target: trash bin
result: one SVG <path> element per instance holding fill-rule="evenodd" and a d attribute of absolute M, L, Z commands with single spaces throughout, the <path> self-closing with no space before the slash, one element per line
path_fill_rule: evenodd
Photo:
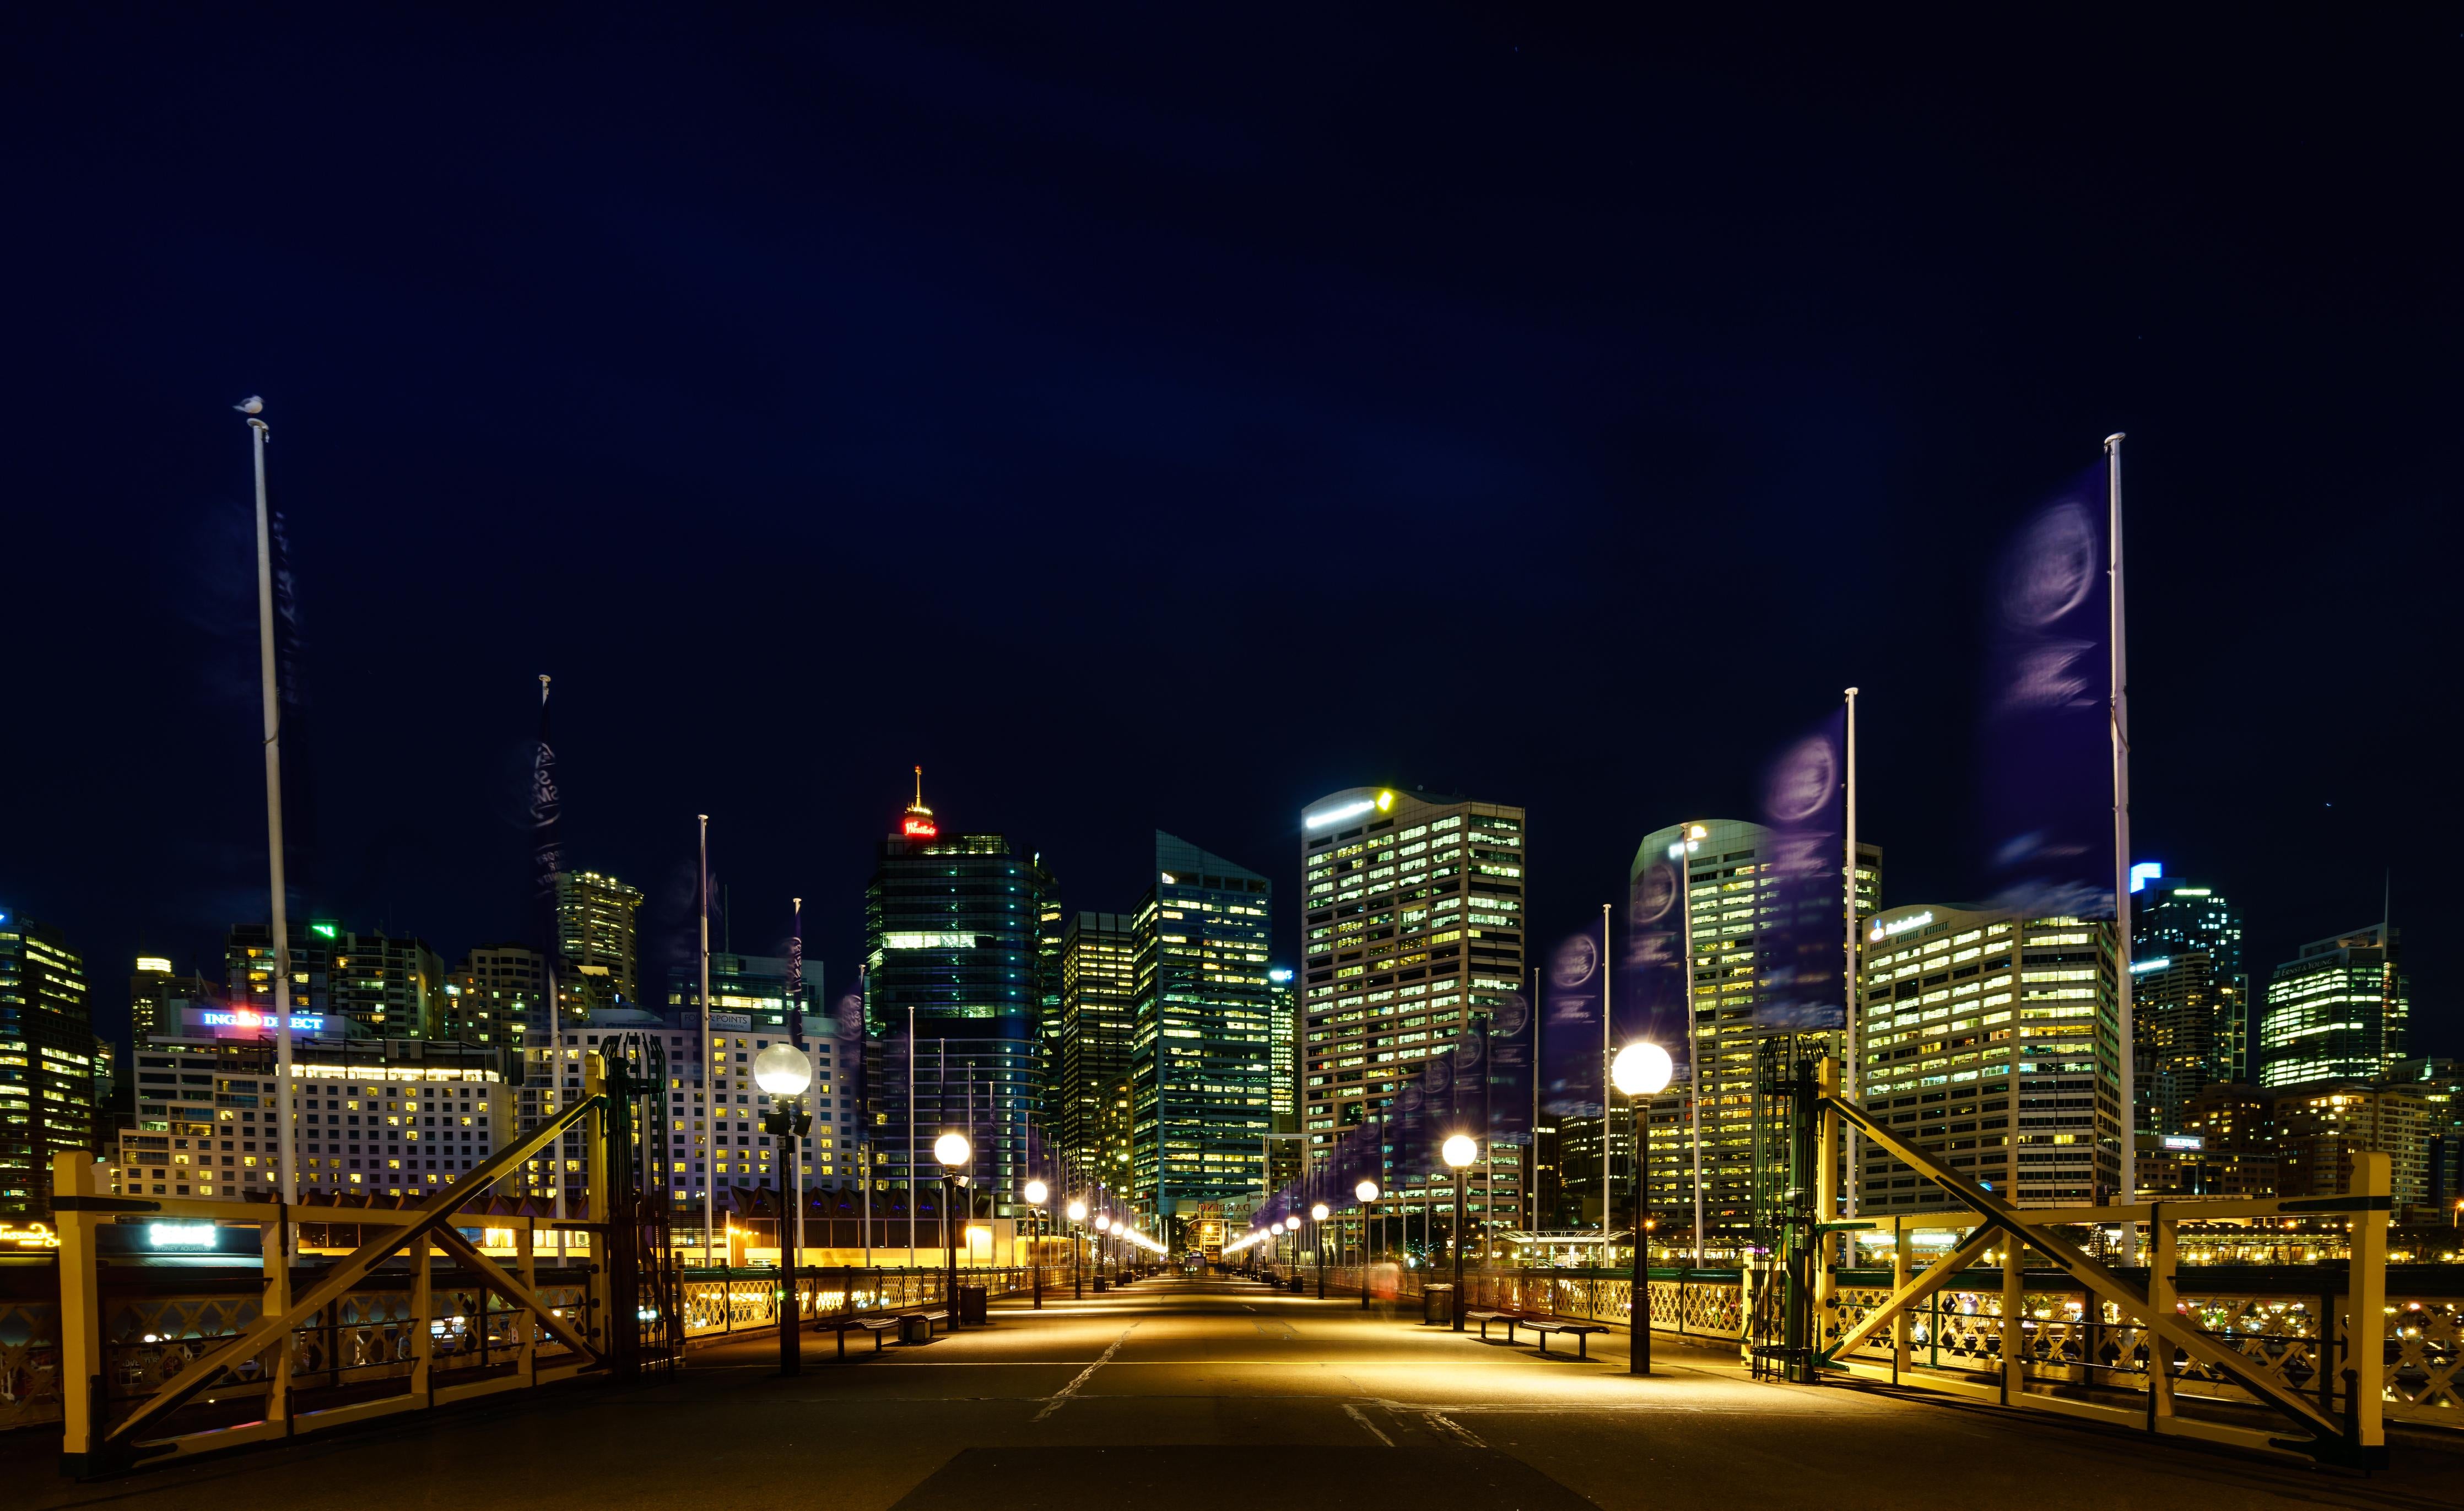
<path fill-rule="evenodd" d="M 1307 1277 L 1296 1273 L 1289 1278 L 1288 1289 L 1291 1294 L 1298 1295 L 1305 1294 L 1308 1285 Z"/>
<path fill-rule="evenodd" d="M 898 1324 L 899 1342 L 903 1344 L 927 1344 L 932 1341 L 932 1324 L 929 1319 L 920 1313 L 907 1313 L 900 1316 Z"/>
<path fill-rule="evenodd" d="M 1427 1324 L 1452 1325 L 1454 1288 L 1450 1283 L 1437 1283 L 1425 1286 L 1423 1292 L 1423 1322 Z"/>
<path fill-rule="evenodd" d="M 1104 1294 L 1109 1286 L 1106 1277 L 1098 1276 L 1093 1278 L 1091 1289 L 1098 1294 Z"/>
<path fill-rule="evenodd" d="M 985 1324 L 987 1321 L 988 1293 L 985 1287 L 969 1285 L 957 1287 L 957 1320 L 963 1324 Z"/>

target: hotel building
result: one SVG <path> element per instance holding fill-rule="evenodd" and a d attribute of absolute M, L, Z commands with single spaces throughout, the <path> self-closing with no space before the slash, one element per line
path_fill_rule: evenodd
<path fill-rule="evenodd" d="M 2400 933 L 2382 923 L 2305 944 L 2296 960 L 2277 966 L 2270 982 L 2259 1033 L 2260 1083 L 2270 1087 L 2294 1086 L 2325 1079 L 2375 1080 L 2405 1055 L 2409 1020 L 2409 984 L 2399 968 Z"/>

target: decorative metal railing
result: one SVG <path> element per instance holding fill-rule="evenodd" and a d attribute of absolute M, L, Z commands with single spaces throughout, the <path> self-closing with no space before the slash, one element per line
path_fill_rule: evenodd
<path fill-rule="evenodd" d="M 2338 1267 L 2186 1266 L 2177 1272 L 2177 1304 L 2205 1336 L 2258 1364 L 2283 1387 L 2307 1394 L 2331 1415 L 2344 1411 L 2343 1367 L 2352 1344 L 2335 1326 L 2345 1278 Z M 2390 1421 L 2464 1430 L 2464 1266 L 2403 1266 L 2389 1268 L 2382 1346 L 2387 1366 L 2382 1406 Z M 2060 1286 L 2060 1271 L 2030 1272 L 2023 1292 L 2023 1373 L 2033 1383 L 2142 1392 L 2149 1385 L 2145 1329 L 2080 1288 Z M 1911 1369 L 1985 1377 L 1999 1370 L 2002 1354 L 2002 1276 L 1998 1267 L 1979 1266 L 1962 1273 L 1911 1317 Z M 1627 1325 L 1632 1322 L 1632 1278 L 1625 1272 L 1575 1269 L 1468 1270 L 1463 1279 L 1466 1306 Z M 1742 1345 L 1746 1307 L 1740 1271 L 1653 1271 L 1650 1282 L 1652 1326 L 1661 1333 Z M 1825 1323 L 1826 1341 L 1837 1340 L 1893 1293 L 1888 1272 L 1837 1271 L 1836 1312 Z M 2186 1398 L 2255 1405 L 2254 1396 L 2218 1372 L 2177 1352 L 2169 1365 L 2176 1393 Z M 1388 1268 L 1375 1282 L 1409 1300 L 1452 1278 L 1440 1271 Z M 1849 1353 L 1849 1360 L 1888 1367 L 1894 1341 L 1881 1335 Z M 1356 1266 L 1329 1268 L 1329 1289 L 1356 1296 L 1363 1272 Z"/>

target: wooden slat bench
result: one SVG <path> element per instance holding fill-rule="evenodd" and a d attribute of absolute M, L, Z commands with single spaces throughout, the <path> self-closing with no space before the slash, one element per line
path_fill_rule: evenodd
<path fill-rule="evenodd" d="M 1578 1357 L 1587 1361 L 1587 1341 L 1590 1334 L 1610 1332 L 1607 1325 L 1590 1322 L 1525 1319 L 1521 1324 L 1533 1330 L 1539 1338 L 1539 1351 L 1545 1357 L 1548 1353 L 1548 1340 L 1551 1335 L 1561 1333 L 1575 1336 L 1578 1342 Z"/>

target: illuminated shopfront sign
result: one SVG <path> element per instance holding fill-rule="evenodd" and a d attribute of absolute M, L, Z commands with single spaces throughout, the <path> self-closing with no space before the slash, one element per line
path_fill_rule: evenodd
<path fill-rule="evenodd" d="M 148 1247 L 159 1250 L 209 1250 L 214 1247 L 216 1229 L 213 1223 L 153 1223 L 145 1226 Z"/>
<path fill-rule="evenodd" d="M 1869 940 L 1877 942 L 1930 924 L 1934 920 L 1933 914 L 1929 910 L 1879 923 L 1869 932 Z"/>

